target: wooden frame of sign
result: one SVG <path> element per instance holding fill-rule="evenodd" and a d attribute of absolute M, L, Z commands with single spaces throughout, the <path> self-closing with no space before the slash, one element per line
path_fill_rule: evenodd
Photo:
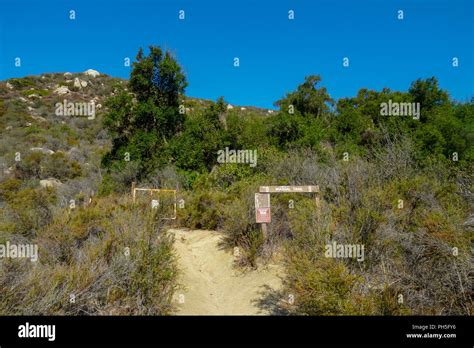
<path fill-rule="evenodd" d="M 146 191 L 150 192 L 150 196 L 151 196 L 156 192 L 160 193 L 164 192 L 168 192 L 173 193 L 174 197 L 173 210 L 173 216 L 171 217 L 164 217 L 161 219 L 168 220 L 175 220 L 177 216 L 177 199 L 176 190 L 168 189 L 159 189 L 141 188 L 137 188 L 135 182 L 132 182 L 131 188 L 132 200 L 134 204 L 136 200 L 136 192 L 139 191 Z"/>
<path fill-rule="evenodd" d="M 319 193 L 319 185 L 303 185 L 301 186 L 260 186 L 259 188 L 259 192 L 262 193 Z"/>
<path fill-rule="evenodd" d="M 259 186 L 259 193 L 255 193 L 255 203 L 256 223 L 261 223 L 262 232 L 265 240 L 267 236 L 267 224 L 271 222 L 271 221 L 270 193 L 312 193 L 316 194 L 315 201 L 316 206 L 318 213 L 320 208 L 320 199 L 317 194 L 320 192 L 319 185 L 303 185 L 301 186 Z"/>
<path fill-rule="evenodd" d="M 255 193 L 255 204 L 256 222 L 259 223 L 270 223 L 271 221 L 270 206 L 270 195 L 267 193 Z"/>

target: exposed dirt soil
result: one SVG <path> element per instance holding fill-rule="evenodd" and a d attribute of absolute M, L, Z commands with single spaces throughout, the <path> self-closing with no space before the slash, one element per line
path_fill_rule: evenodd
<path fill-rule="evenodd" d="M 174 300 L 177 305 L 177 315 L 264 315 L 273 313 L 277 310 L 273 308 L 270 294 L 277 293 L 281 286 L 282 268 L 274 264 L 269 264 L 256 270 L 242 270 L 234 266 L 235 258 L 232 251 L 223 249 L 221 245 L 223 234 L 215 231 L 199 230 L 187 230 L 173 229 L 169 231 L 175 236 L 175 246 L 179 260 L 179 266 L 181 273 L 180 282 L 185 288 L 177 293 Z"/>

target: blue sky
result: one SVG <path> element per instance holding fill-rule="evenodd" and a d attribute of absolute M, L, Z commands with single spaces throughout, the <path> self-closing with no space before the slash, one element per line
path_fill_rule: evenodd
<path fill-rule="evenodd" d="M 170 49 L 183 67 L 189 83 L 186 95 L 214 100 L 221 95 L 232 104 L 271 107 L 276 100 L 293 90 L 308 74 L 320 74 L 326 87 L 333 98 L 352 96 L 362 87 L 379 90 L 385 86 L 395 90 L 407 90 L 411 82 L 417 78 L 438 77 L 441 87 L 447 90 L 453 98 L 464 101 L 474 96 L 474 21 L 472 0 L 344 0 L 240 0 L 236 1 L 186 0 L 115 0 L 34 1 L 12 0 L 0 0 L 0 80 L 48 72 L 78 72 L 91 68 L 113 76 L 128 78 L 131 69 L 123 65 L 125 57 L 134 58 L 139 47 L 154 44 Z M 21 57 L 22 67 L 14 67 L 14 57 Z M 240 68 L 233 67 L 233 57 L 240 57 Z M 345 69 L 342 65 L 342 57 L 348 57 L 350 66 Z M 452 68 L 452 57 L 459 57 L 459 67 Z M 288 20 L 288 10 L 295 10 L 295 20 Z M 397 20 L 397 10 L 404 10 L 404 20 Z M 68 14 L 71 9 L 76 11 L 76 20 L 70 20 Z M 185 21 L 179 20 L 178 11 L 185 10 Z"/>

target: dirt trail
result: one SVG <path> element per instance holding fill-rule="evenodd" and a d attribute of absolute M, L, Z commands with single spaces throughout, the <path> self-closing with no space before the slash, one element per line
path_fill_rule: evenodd
<path fill-rule="evenodd" d="M 198 230 L 186 230 L 173 229 L 169 231 L 175 236 L 175 246 L 179 260 L 179 267 L 182 273 L 180 281 L 186 288 L 182 291 L 178 291 L 175 300 L 178 315 L 263 315 L 268 314 L 272 311 L 271 304 L 262 302 L 269 289 L 278 290 L 281 286 L 281 268 L 272 264 L 257 270 L 242 272 L 233 266 L 234 258 L 233 254 L 219 245 L 223 237 L 222 233 L 214 231 Z M 180 303 L 178 294 L 182 294 L 181 302 L 184 298 L 184 303 Z"/>

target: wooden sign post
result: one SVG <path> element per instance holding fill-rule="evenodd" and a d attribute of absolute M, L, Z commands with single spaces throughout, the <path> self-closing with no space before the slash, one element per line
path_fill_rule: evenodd
<path fill-rule="evenodd" d="M 270 194 L 266 193 L 255 193 L 255 202 L 256 222 L 261 224 L 262 232 L 265 239 L 267 235 L 267 224 L 271 222 Z"/>
<path fill-rule="evenodd" d="M 267 236 L 267 224 L 271 222 L 270 195 L 270 193 L 312 193 L 319 194 L 319 185 L 305 185 L 303 186 L 259 186 L 259 193 L 255 193 L 255 203 L 256 223 L 260 223 L 262 228 L 262 232 L 265 240 Z M 319 213 L 320 205 L 320 201 L 318 195 L 316 195 L 315 202 L 318 215 Z"/>

